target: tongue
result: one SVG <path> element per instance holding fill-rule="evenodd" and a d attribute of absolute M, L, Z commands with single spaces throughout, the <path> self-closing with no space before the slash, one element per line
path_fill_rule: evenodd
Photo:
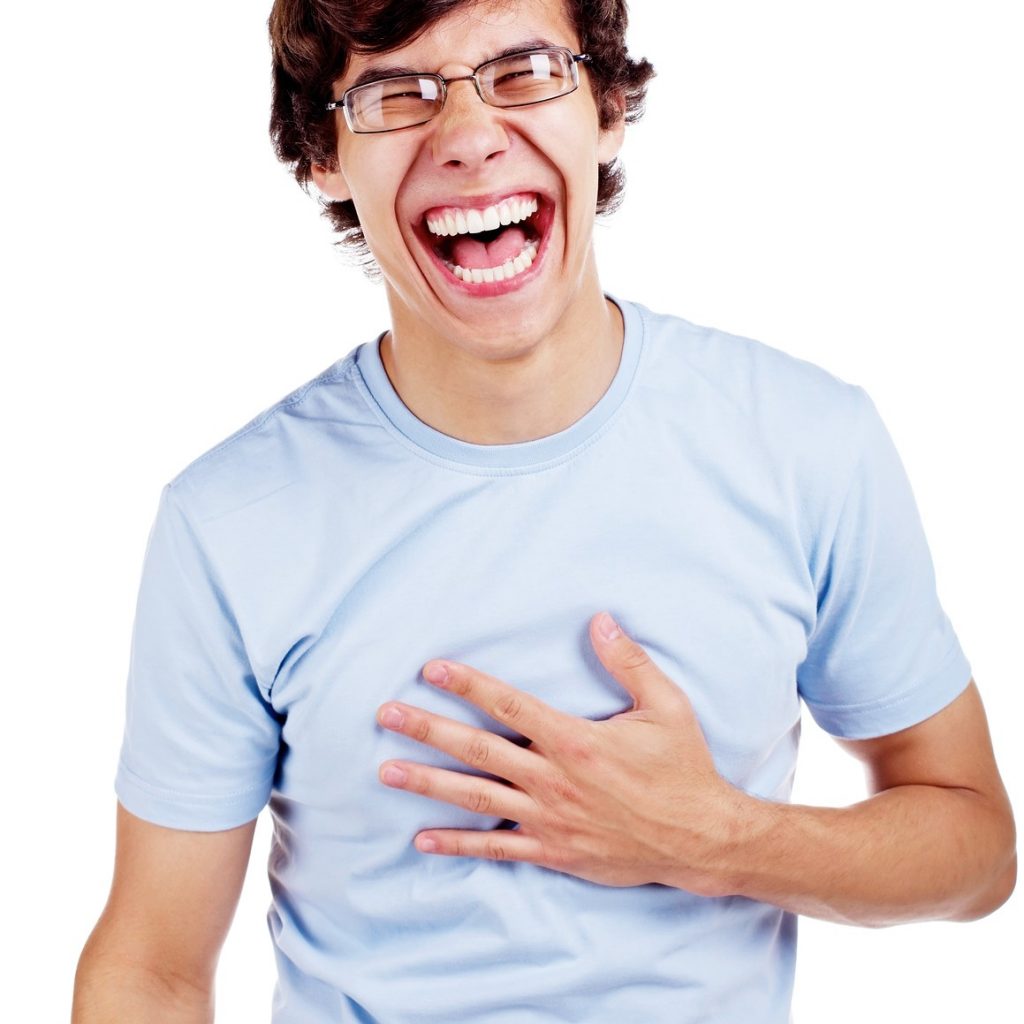
<path fill-rule="evenodd" d="M 508 226 L 493 242 L 487 243 L 475 239 L 471 236 L 459 236 L 455 241 L 452 248 L 452 257 L 454 263 L 466 269 L 483 269 L 499 267 L 518 256 L 527 242 L 526 233 L 520 227 Z"/>

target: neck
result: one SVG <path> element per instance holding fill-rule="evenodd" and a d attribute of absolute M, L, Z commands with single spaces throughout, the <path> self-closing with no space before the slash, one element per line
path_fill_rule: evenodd
<path fill-rule="evenodd" d="M 490 445 L 526 442 L 558 433 L 575 423 L 595 405 L 609 387 L 618 368 L 623 347 L 624 325 L 619 309 L 603 296 L 595 273 L 592 288 L 582 290 L 555 325 L 532 335 L 514 329 L 506 334 L 493 327 L 486 331 L 486 337 L 445 339 L 418 328 L 413 319 L 393 315 L 394 326 L 381 342 L 381 358 L 391 383 L 407 408 L 419 419 L 444 434 L 470 443 Z"/>

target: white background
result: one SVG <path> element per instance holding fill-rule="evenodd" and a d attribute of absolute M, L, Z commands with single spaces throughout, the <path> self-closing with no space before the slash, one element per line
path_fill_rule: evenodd
<path fill-rule="evenodd" d="M 6 932 L 19 951 L 5 958 L 5 1009 L 21 1020 L 65 1020 L 77 954 L 103 904 L 112 864 L 115 770 L 131 626 L 143 550 L 161 486 L 194 457 L 386 325 L 383 294 L 334 253 L 326 223 L 273 157 L 265 130 L 270 96 L 265 1 L 76 4 L 58 0 L 5 15 L 4 104 L 4 462 L 3 545 L 6 755 L 4 871 Z M 846 3 L 719 0 L 670 5 L 636 1 L 631 40 L 658 68 L 645 121 L 630 131 L 624 154 L 629 180 L 627 204 L 597 232 L 604 285 L 613 293 L 782 347 L 869 389 L 897 442 L 920 503 L 943 598 L 981 686 L 1003 775 L 1019 809 L 1023 785 L 1020 658 L 1022 553 L 1020 348 L 1022 343 L 1022 42 L 1012 1 L 874 0 Z M 1019 1022 L 1021 898 L 981 922 L 862 930 L 803 919 L 795 1009 L 797 1022 Z M 267 829 L 263 821 L 237 920 L 221 958 L 219 1021 L 266 1021 L 274 970 L 265 926 Z M 806 718 L 796 800 L 838 805 L 864 798 L 862 770 Z"/>

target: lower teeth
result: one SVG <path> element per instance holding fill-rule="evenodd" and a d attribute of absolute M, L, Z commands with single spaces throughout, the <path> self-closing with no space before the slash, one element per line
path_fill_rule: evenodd
<path fill-rule="evenodd" d="M 534 263 L 538 250 L 538 244 L 534 241 L 527 244 L 516 258 L 497 268 L 476 268 L 468 269 L 446 261 L 445 264 L 456 277 L 467 283 L 488 283 L 499 282 L 512 279 L 525 271 Z"/>

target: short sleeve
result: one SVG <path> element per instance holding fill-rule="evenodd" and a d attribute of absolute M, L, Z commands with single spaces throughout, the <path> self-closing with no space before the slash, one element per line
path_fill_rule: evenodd
<path fill-rule="evenodd" d="M 832 539 L 817 584 L 817 619 L 808 644 L 808 655 L 798 671 L 798 689 L 818 725 L 835 735 L 856 740 L 884 735 L 915 725 L 944 708 L 967 687 L 972 672 L 937 595 L 932 561 L 910 484 L 891 438 L 868 395 L 858 387 L 860 422 L 850 433 L 856 447 L 852 473 L 830 530 Z"/>
<path fill-rule="evenodd" d="M 115 786 L 119 800 L 131 813 L 159 825 L 197 831 L 214 831 L 235 827 L 256 817 L 269 798 L 278 756 L 280 721 L 266 700 L 251 669 L 239 629 L 225 593 L 197 533 L 180 504 L 171 484 L 164 488 L 146 549 L 131 644 L 125 730 Z"/>

